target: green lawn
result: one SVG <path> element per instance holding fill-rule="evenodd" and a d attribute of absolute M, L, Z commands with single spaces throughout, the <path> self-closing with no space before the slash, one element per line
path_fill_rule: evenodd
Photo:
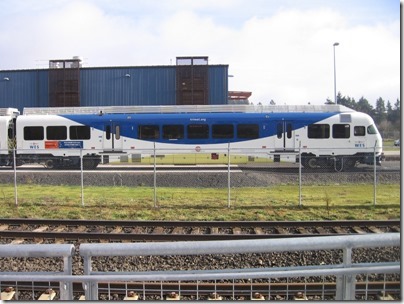
<path fill-rule="evenodd" d="M 147 187 L 85 187 L 83 192 L 84 196 L 84 206 L 82 203 L 80 187 L 64 186 L 52 186 L 22 185 L 18 186 L 18 206 L 16 206 L 13 186 L 0 185 L 0 203 L 3 218 L 43 218 L 139 220 L 258 220 L 262 221 L 277 220 L 308 220 L 395 219 L 400 218 L 400 183 L 377 185 L 376 205 L 374 205 L 374 190 L 372 185 L 361 184 L 349 185 L 330 185 L 326 187 L 318 185 L 304 186 L 301 195 L 303 204 L 299 207 L 299 188 L 295 185 L 284 185 L 261 188 L 232 188 L 230 194 L 231 199 L 229 203 L 227 189 L 200 188 L 157 188 L 156 193 L 157 200 L 154 202 L 154 189 Z"/>

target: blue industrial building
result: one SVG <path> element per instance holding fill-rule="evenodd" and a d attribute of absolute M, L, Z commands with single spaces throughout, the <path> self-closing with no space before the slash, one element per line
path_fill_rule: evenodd
<path fill-rule="evenodd" d="M 166 105 L 213 104 L 228 104 L 228 65 L 208 65 L 207 57 L 177 57 L 177 64 L 168 66 L 99 67 L 95 68 L 82 67 L 80 59 L 74 58 L 70 60 L 50 60 L 48 69 L 16 70 L 0 70 L 0 108 L 13 107 L 18 108 L 21 112 L 24 107 L 40 107 L 91 106 Z"/>

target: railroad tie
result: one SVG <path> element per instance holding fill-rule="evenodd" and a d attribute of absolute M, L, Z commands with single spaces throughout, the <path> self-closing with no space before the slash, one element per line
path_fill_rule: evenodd
<path fill-rule="evenodd" d="M 168 294 L 165 299 L 169 301 L 176 300 L 180 300 L 180 296 L 175 292 L 172 292 Z"/>
<path fill-rule="evenodd" d="M 261 300 L 265 300 L 265 297 L 260 293 L 256 292 L 256 294 L 255 292 L 251 298 L 251 300 L 256 300 L 260 301 Z"/>
<path fill-rule="evenodd" d="M 7 287 L 7 289 L 6 287 L 2 293 L 1 291 L 1 295 L 0 300 L 12 300 L 12 299 L 14 296 L 15 295 L 15 291 L 13 287 Z"/>
<path fill-rule="evenodd" d="M 297 301 L 301 300 L 299 301 L 304 300 L 308 300 L 308 299 L 305 294 L 301 292 L 298 292 L 294 295 L 293 300 L 299 300 Z"/>
<path fill-rule="evenodd" d="M 215 301 L 224 299 L 221 297 L 223 296 L 221 296 L 217 293 L 213 293 L 209 294 L 209 295 L 207 300 L 212 301 L 212 300 Z"/>
<path fill-rule="evenodd" d="M 38 300 L 54 300 L 52 299 L 56 296 L 56 292 L 52 289 L 48 289 L 43 293 L 42 293 L 40 297 L 39 296 Z"/>
<path fill-rule="evenodd" d="M 390 295 L 382 291 L 383 292 L 381 292 L 377 295 L 377 299 L 380 300 L 384 301 L 385 300 L 395 301 L 394 300 L 394 298 Z"/>
<path fill-rule="evenodd" d="M 137 300 L 139 299 L 139 295 L 133 291 L 129 291 L 126 296 L 125 296 L 123 300 L 126 301 Z"/>

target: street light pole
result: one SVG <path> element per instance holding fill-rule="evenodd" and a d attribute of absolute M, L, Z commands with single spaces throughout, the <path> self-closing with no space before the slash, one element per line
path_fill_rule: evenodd
<path fill-rule="evenodd" d="M 337 104 L 337 100 L 336 87 L 336 66 L 335 47 L 339 45 L 338 41 L 337 43 L 336 41 L 333 45 L 334 61 L 334 100 L 335 104 Z"/>

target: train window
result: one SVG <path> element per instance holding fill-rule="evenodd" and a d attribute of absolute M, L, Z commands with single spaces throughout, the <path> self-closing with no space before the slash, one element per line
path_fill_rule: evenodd
<path fill-rule="evenodd" d="M 289 122 L 286 126 L 287 137 L 288 139 L 292 138 L 292 124 L 290 123 Z"/>
<path fill-rule="evenodd" d="M 50 126 L 46 127 L 46 138 L 49 140 L 66 140 L 67 138 L 67 127 L 65 126 Z"/>
<path fill-rule="evenodd" d="M 115 127 L 115 137 L 118 141 L 120 138 L 120 127 L 121 126 L 117 125 Z"/>
<path fill-rule="evenodd" d="M 282 138 L 283 134 L 283 123 L 278 123 L 277 126 L 277 137 L 278 139 Z"/>
<path fill-rule="evenodd" d="M 365 136 L 366 132 L 366 128 L 363 126 L 355 126 L 354 129 L 354 135 L 357 136 Z"/>
<path fill-rule="evenodd" d="M 69 130 L 70 134 L 70 139 L 73 140 L 81 140 L 90 139 L 90 127 L 88 126 L 70 126 Z"/>
<path fill-rule="evenodd" d="M 334 124 L 332 128 L 333 132 L 333 138 L 350 138 L 350 125 L 348 124 Z"/>
<path fill-rule="evenodd" d="M 212 137 L 216 139 L 229 138 L 233 138 L 234 136 L 234 126 L 230 124 L 217 124 L 212 126 Z"/>
<path fill-rule="evenodd" d="M 308 126 L 308 138 L 320 139 L 323 138 L 329 138 L 330 134 L 330 126 L 327 124 L 312 124 Z"/>
<path fill-rule="evenodd" d="M 374 125 L 370 125 L 369 127 L 368 125 L 367 132 L 369 134 L 377 134 L 377 130 L 375 126 Z"/>
<path fill-rule="evenodd" d="M 240 124 L 238 125 L 237 126 L 237 137 L 239 138 L 250 139 L 254 139 L 259 137 L 259 126 L 256 124 Z"/>
<path fill-rule="evenodd" d="M 140 125 L 138 128 L 138 138 L 141 139 L 149 140 L 158 139 L 160 135 L 159 126 L 155 125 Z"/>
<path fill-rule="evenodd" d="M 182 125 L 163 125 L 163 138 L 166 139 L 172 140 L 177 139 L 183 139 L 184 137 L 184 126 Z"/>
<path fill-rule="evenodd" d="M 209 136 L 209 126 L 205 124 L 191 124 L 187 126 L 188 139 L 207 139 Z"/>
<path fill-rule="evenodd" d="M 43 140 L 44 138 L 44 128 L 42 127 L 24 127 L 24 140 Z"/>
<path fill-rule="evenodd" d="M 109 140 L 111 139 L 111 127 L 110 125 L 106 125 L 105 127 L 106 139 Z"/>

